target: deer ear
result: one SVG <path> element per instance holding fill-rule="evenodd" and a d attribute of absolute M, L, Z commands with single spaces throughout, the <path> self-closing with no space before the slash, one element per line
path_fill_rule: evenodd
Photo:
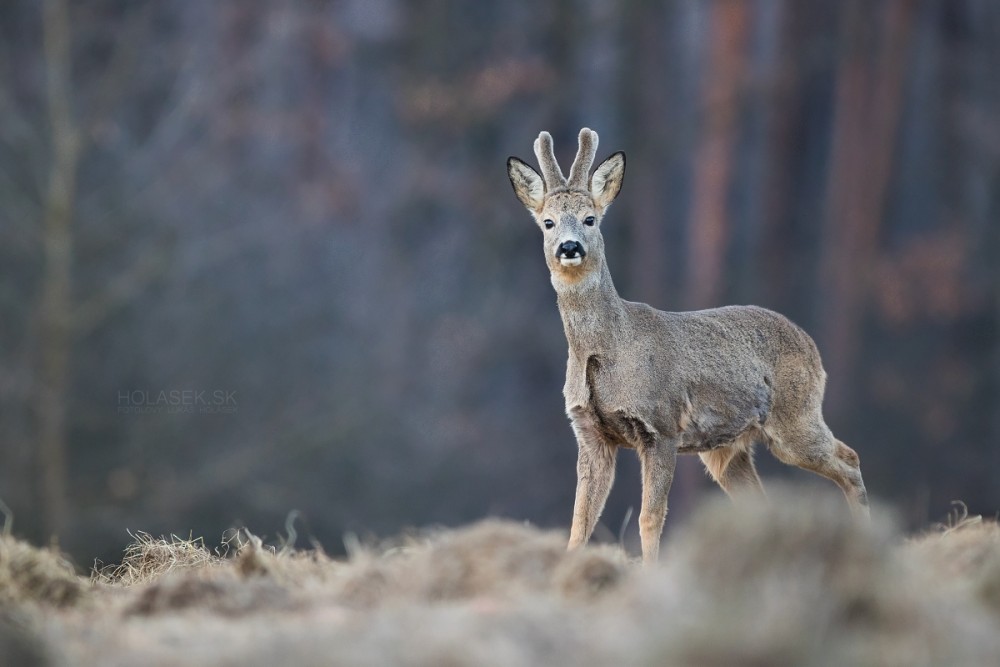
<path fill-rule="evenodd" d="M 545 188 L 542 178 L 533 168 L 521 160 L 513 156 L 508 158 L 507 164 L 508 174 L 515 193 L 519 200 L 531 211 L 539 211 L 542 207 L 544 198 Z"/>
<path fill-rule="evenodd" d="M 592 196 L 596 205 L 602 209 L 607 208 L 618 195 L 622 185 L 625 169 L 625 152 L 616 152 L 599 165 L 592 176 L 590 186 Z"/>

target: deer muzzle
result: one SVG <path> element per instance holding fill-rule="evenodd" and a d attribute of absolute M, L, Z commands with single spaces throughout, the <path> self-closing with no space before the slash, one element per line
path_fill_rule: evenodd
<path fill-rule="evenodd" d="M 562 243 L 558 246 L 555 253 L 556 257 L 563 266 L 578 266 L 586 255 L 584 248 L 578 241 L 569 240 Z"/>

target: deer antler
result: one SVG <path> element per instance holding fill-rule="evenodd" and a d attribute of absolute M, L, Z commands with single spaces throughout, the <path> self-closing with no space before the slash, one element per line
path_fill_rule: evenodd
<path fill-rule="evenodd" d="M 547 192 L 566 187 L 567 182 L 555 158 L 552 137 L 547 131 L 541 131 L 534 144 L 534 150 L 539 163 Z"/>
<path fill-rule="evenodd" d="M 567 188 L 574 190 L 588 190 L 589 180 L 589 173 L 594 161 L 598 144 L 598 136 L 596 132 L 588 128 L 582 128 L 579 134 L 579 146 L 577 155 L 571 167 Z"/>

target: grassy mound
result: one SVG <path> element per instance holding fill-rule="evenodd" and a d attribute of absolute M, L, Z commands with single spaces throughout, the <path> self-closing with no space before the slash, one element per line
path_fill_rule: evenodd
<path fill-rule="evenodd" d="M 969 517 L 907 540 L 888 523 L 857 524 L 846 512 L 841 498 L 825 499 L 779 489 L 772 492 L 770 504 L 711 502 L 668 541 L 660 565 L 644 569 L 614 547 L 590 547 L 566 554 L 564 535 L 509 522 L 486 521 L 458 530 L 428 533 L 373 548 L 355 547 L 347 560 L 332 559 L 322 552 L 267 547 L 251 535 L 230 540 L 216 553 L 199 540 L 161 539 L 138 533 L 120 565 L 95 573 L 92 584 L 75 577 L 58 555 L 24 546 L 52 571 L 43 586 L 37 577 L 18 582 L 13 602 L 43 609 L 31 627 L 54 651 L 57 664 L 87 665 L 168 664 L 312 665 L 341 664 L 380 665 L 662 664 L 679 665 L 975 665 L 1000 663 L 1000 529 L 995 522 Z M 56 580 L 76 591 L 67 594 Z"/>
<path fill-rule="evenodd" d="M 924 573 L 933 573 L 935 583 L 972 596 L 1000 617 L 1000 525 L 994 520 L 985 520 L 980 516 L 969 517 L 965 515 L 963 507 L 961 514 L 949 523 L 912 540 L 907 546 L 907 551 L 914 561 L 918 570 Z"/>
<path fill-rule="evenodd" d="M 60 607 L 72 605 L 81 599 L 88 587 L 87 582 L 76 575 L 72 566 L 61 554 L 51 549 L 40 549 L 6 535 L 0 537 L 0 609 L 24 603 L 35 603 Z"/>

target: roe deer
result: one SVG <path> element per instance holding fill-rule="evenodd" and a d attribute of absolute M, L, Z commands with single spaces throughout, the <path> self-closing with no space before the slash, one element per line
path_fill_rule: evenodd
<path fill-rule="evenodd" d="M 753 443 L 763 440 L 779 460 L 817 473 L 838 483 L 855 514 L 868 517 L 868 501 L 856 452 L 833 436 L 820 411 L 826 378 L 815 343 L 802 329 L 780 314 L 756 306 L 733 306 L 690 312 L 666 312 L 619 298 L 608 269 L 600 226 L 604 214 L 621 189 L 625 167 L 624 152 L 614 153 L 590 174 L 598 142 L 598 135 L 587 127 L 580 131 L 578 152 L 566 179 L 555 158 L 550 134 L 541 131 L 534 145 L 542 175 L 517 157 L 508 158 L 508 174 L 518 199 L 528 208 L 543 232 L 545 257 L 555 290 L 569 350 L 564 396 L 567 411 L 578 443 L 577 488 L 568 549 L 587 542 L 602 511 L 613 481 L 616 452 L 620 447 L 635 448 L 642 466 L 642 502 L 638 521 L 644 562 L 656 561 L 677 453 L 698 453 L 708 471 L 728 495 L 764 492 L 753 463 Z"/>

